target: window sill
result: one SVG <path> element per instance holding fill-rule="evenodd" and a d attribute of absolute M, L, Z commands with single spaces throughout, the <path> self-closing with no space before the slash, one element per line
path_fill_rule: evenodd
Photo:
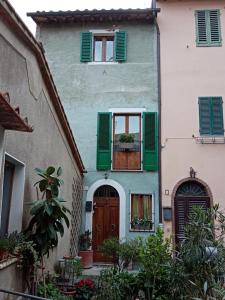
<path fill-rule="evenodd" d="M 197 144 L 225 144 L 225 137 L 223 136 L 198 136 L 200 137 L 195 137 L 195 140 Z"/>
<path fill-rule="evenodd" d="M 86 64 L 91 65 L 115 65 L 120 63 L 117 62 L 89 62 Z"/>
<path fill-rule="evenodd" d="M 1 261 L 0 262 L 0 270 L 2 270 L 13 264 L 17 262 L 18 259 L 15 257 L 11 257 L 13 258 L 9 258 L 5 260 Z"/>

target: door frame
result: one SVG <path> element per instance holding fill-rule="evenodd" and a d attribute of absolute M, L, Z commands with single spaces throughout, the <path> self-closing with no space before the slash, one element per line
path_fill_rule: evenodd
<path fill-rule="evenodd" d="M 187 177 L 177 182 L 177 183 L 173 189 L 172 195 L 171 196 L 172 214 L 172 241 L 174 245 L 176 244 L 176 240 L 175 235 L 176 231 L 175 224 L 175 201 L 176 193 L 181 184 L 182 184 L 189 181 L 194 181 L 204 186 L 208 194 L 210 206 L 211 208 L 213 205 L 213 196 L 211 190 L 207 184 L 199 178 Z"/>
<path fill-rule="evenodd" d="M 126 196 L 124 188 L 117 182 L 115 180 L 109 179 L 102 179 L 93 183 L 89 188 L 87 194 L 86 201 L 91 201 L 93 206 L 94 193 L 100 186 L 105 185 L 109 185 L 115 188 L 117 191 L 119 195 L 119 239 L 121 239 L 125 238 L 126 234 Z M 86 215 L 85 230 L 90 230 L 92 233 L 93 217 L 93 208 L 91 212 L 86 212 Z"/>

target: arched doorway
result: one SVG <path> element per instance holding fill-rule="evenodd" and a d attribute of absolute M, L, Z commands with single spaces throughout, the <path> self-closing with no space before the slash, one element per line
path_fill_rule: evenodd
<path fill-rule="evenodd" d="M 180 184 L 177 189 L 175 194 L 174 203 L 175 213 L 174 211 L 175 221 L 175 242 L 177 243 L 181 242 L 184 238 L 184 233 L 185 225 L 188 223 L 190 214 L 193 206 L 200 206 L 204 208 L 210 208 L 210 197 L 208 192 L 205 186 L 201 183 L 197 181 L 193 180 L 189 180 Z"/>
<path fill-rule="evenodd" d="M 94 194 L 93 203 L 93 216 L 92 237 L 93 259 L 95 263 L 103 263 L 110 262 L 110 260 L 102 255 L 100 248 L 104 240 L 113 237 L 119 238 L 119 194 L 115 188 L 109 185 L 103 185 L 96 190 Z"/>

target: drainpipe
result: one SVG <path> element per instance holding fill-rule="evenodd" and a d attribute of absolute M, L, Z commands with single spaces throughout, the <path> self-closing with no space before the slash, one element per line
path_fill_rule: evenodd
<path fill-rule="evenodd" d="M 154 19 L 154 23 L 156 27 L 157 33 L 157 71 L 158 77 L 157 75 L 158 91 L 158 120 L 159 124 L 158 129 L 158 147 L 159 167 L 159 188 L 158 192 L 159 196 L 159 223 L 162 224 L 162 174 L 161 153 L 161 69 L 160 48 L 160 31 L 159 26 L 157 20 L 157 14 L 160 10 L 156 8 L 156 0 L 152 0 L 152 3 L 151 8 L 153 13 Z"/>

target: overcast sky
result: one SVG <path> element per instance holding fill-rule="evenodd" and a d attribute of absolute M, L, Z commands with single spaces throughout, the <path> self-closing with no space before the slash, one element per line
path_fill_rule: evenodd
<path fill-rule="evenodd" d="M 94 8 L 99 9 L 103 8 L 107 9 L 114 8 L 116 9 L 121 8 L 146 8 L 151 6 L 151 0 L 9 0 L 12 5 L 27 25 L 32 32 L 35 33 L 35 24 L 29 16 L 29 19 L 26 15 L 27 12 L 33 12 L 38 10 L 41 11 L 48 11 L 50 10 L 55 11 L 59 10 L 94 9 Z"/>

